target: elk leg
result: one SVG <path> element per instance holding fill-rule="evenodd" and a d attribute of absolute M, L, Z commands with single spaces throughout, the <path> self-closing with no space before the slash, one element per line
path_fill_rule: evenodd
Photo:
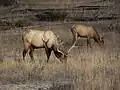
<path fill-rule="evenodd" d="M 47 61 L 47 63 L 48 63 L 51 53 L 52 50 L 50 49 L 48 49 Z"/>
<path fill-rule="evenodd" d="M 87 48 L 89 44 L 91 49 L 92 48 L 90 38 L 87 38 Z"/>
<path fill-rule="evenodd" d="M 23 60 L 25 60 L 26 53 L 27 53 L 29 48 L 25 49 L 24 48 L 22 55 L 23 53 Z"/>
<path fill-rule="evenodd" d="M 89 44 L 89 40 L 87 38 L 87 48 Z"/>
<path fill-rule="evenodd" d="M 23 60 L 25 60 L 26 53 L 28 52 L 30 44 L 29 43 L 25 43 L 24 45 L 24 49 L 22 53 L 23 55 Z"/>
<path fill-rule="evenodd" d="M 45 48 L 45 49 L 47 56 L 47 63 L 48 63 L 51 53 L 52 50 L 49 48 Z"/>
<path fill-rule="evenodd" d="M 31 46 L 30 48 L 29 55 L 32 61 L 34 60 L 33 54 L 34 48 Z"/>

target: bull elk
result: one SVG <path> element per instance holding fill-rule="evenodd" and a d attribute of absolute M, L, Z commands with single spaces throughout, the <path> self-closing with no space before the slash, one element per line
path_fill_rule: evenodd
<path fill-rule="evenodd" d="M 28 29 L 30 30 L 26 30 L 23 35 L 22 38 L 24 46 L 23 55 L 23 60 L 25 60 L 26 53 L 27 53 L 29 49 L 29 55 L 32 61 L 33 59 L 34 61 L 33 53 L 34 49 L 43 48 L 45 48 L 45 50 L 47 57 L 47 62 L 48 62 L 52 51 L 53 51 L 56 57 L 62 62 L 66 62 L 67 60 L 68 54 L 70 51 L 74 46 L 73 46 L 69 49 L 67 53 L 64 53 L 58 49 L 60 45 L 64 44 L 62 43 L 59 44 L 58 41 L 58 36 L 55 35 L 51 30 L 45 31 L 36 30 L 32 30 Z"/>
<path fill-rule="evenodd" d="M 103 47 L 104 45 L 104 40 L 103 36 L 102 36 L 99 34 L 98 33 L 96 29 L 95 29 L 91 26 L 89 26 L 81 24 L 75 24 L 77 25 L 73 25 L 71 29 L 70 27 L 70 29 L 73 35 L 73 45 L 75 45 L 78 39 L 78 38 L 82 37 L 80 38 L 87 38 L 87 47 L 89 44 L 91 48 L 91 43 L 90 39 L 94 39 L 95 42 L 99 44 L 100 47 Z"/>

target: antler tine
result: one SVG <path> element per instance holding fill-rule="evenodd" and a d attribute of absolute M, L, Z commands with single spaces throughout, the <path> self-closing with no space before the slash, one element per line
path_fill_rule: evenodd
<path fill-rule="evenodd" d="M 62 42 L 58 45 L 63 45 L 65 43 L 63 42 Z"/>
<path fill-rule="evenodd" d="M 49 39 L 46 41 L 45 41 L 43 37 L 42 40 L 44 43 L 48 43 Z"/>
<path fill-rule="evenodd" d="M 60 40 L 60 44 L 58 45 L 62 45 L 64 42 Z"/>
<path fill-rule="evenodd" d="M 59 46 L 63 45 L 64 42 L 61 42 L 61 39 L 59 44 L 58 42 L 60 41 L 57 40 L 57 44 Z M 59 34 L 58 36 L 57 34 L 56 39 L 60 38 L 59 37 Z"/>
<path fill-rule="evenodd" d="M 64 42 L 60 42 L 60 44 L 57 43 L 58 46 L 63 45 Z"/>
<path fill-rule="evenodd" d="M 72 45 L 68 51 L 69 54 L 70 50 L 72 50 L 75 46 L 76 45 Z"/>
<path fill-rule="evenodd" d="M 45 42 L 43 38 L 42 37 L 42 41 Z"/>
<path fill-rule="evenodd" d="M 59 35 L 57 35 L 56 38 L 57 40 L 59 37 Z"/>

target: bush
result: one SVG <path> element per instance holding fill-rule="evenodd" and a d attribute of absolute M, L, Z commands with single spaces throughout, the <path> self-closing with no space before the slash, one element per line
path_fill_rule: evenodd
<path fill-rule="evenodd" d="M 47 12 L 41 14 L 37 14 L 36 17 L 39 18 L 40 21 L 64 21 L 66 17 L 68 14 L 69 13 L 58 11 L 51 11 Z"/>
<path fill-rule="evenodd" d="M 8 21 L 0 21 L 0 26 L 11 26 L 12 24 L 12 22 Z"/>
<path fill-rule="evenodd" d="M 4 21 L 1 20 L 0 23 L 0 29 L 5 30 L 12 28 L 19 27 L 23 27 L 32 25 L 32 23 L 31 22 L 27 20 L 23 20 L 13 21 L 6 21 L 8 20 Z"/>
<path fill-rule="evenodd" d="M 12 22 L 8 21 L 2 21 L 1 19 L 0 24 L 0 29 L 4 30 L 9 29 L 14 26 Z"/>
<path fill-rule="evenodd" d="M 15 27 L 23 27 L 28 26 L 33 24 L 27 20 L 19 20 L 15 22 Z"/>
<path fill-rule="evenodd" d="M 15 0 L 0 0 L 0 6 L 10 6 L 16 4 L 18 2 Z"/>

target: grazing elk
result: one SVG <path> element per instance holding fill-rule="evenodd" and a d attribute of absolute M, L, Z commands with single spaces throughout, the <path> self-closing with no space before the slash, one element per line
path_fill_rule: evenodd
<path fill-rule="evenodd" d="M 91 26 L 89 26 L 80 24 L 76 25 L 78 24 L 74 25 L 73 24 L 72 28 L 70 28 L 71 31 L 73 35 L 73 45 L 75 46 L 76 43 L 78 39 L 78 38 L 82 37 L 80 38 L 87 38 L 87 45 L 88 47 L 89 43 L 91 48 L 91 43 L 90 39 L 95 39 L 93 40 L 101 46 L 99 47 L 103 47 L 104 45 L 104 41 L 103 36 L 102 36 L 99 34 L 98 33 L 96 30 L 97 29 L 95 29 Z"/>
<path fill-rule="evenodd" d="M 45 48 L 45 50 L 47 57 L 47 62 L 48 62 L 52 51 L 53 51 L 56 57 L 62 62 L 66 62 L 67 60 L 68 54 L 70 51 L 74 46 L 71 47 L 66 54 L 59 50 L 58 48 L 61 44 L 62 45 L 62 44 L 63 43 L 59 44 L 58 43 L 57 37 L 58 38 L 53 32 L 49 30 L 47 31 L 31 30 L 27 30 L 24 32 L 24 36 L 23 34 L 22 38 L 24 46 L 23 55 L 23 60 L 25 60 L 26 52 L 27 54 L 28 50 L 30 50 L 29 53 L 30 58 L 31 56 L 31 60 L 34 60 L 33 53 L 34 49 L 41 48 Z"/>

